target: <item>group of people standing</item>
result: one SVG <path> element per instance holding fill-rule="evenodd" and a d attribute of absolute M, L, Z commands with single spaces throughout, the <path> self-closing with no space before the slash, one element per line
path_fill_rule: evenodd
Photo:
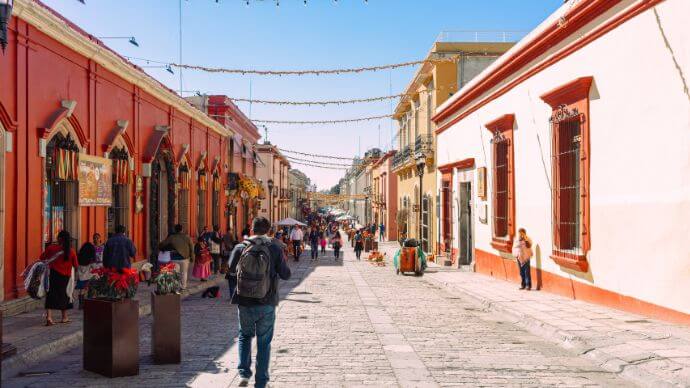
<path fill-rule="evenodd" d="M 39 259 L 49 265 L 48 286 L 45 302 L 45 313 L 46 326 L 53 326 L 52 310 L 58 310 L 62 313 L 60 323 L 70 323 L 67 311 L 73 308 L 74 291 L 77 290 L 79 305 L 82 309 L 85 290 L 89 282 L 94 276 L 92 271 L 97 268 L 103 267 L 119 269 L 131 267 L 131 263 L 136 254 L 136 249 L 133 243 L 125 234 L 126 230 L 124 226 L 118 225 L 115 229 L 115 233 L 103 244 L 100 233 L 95 233 L 92 237 L 92 241 L 88 241 L 81 246 L 78 254 L 72 246 L 72 236 L 67 230 L 60 231 L 55 242 L 46 246 Z"/>

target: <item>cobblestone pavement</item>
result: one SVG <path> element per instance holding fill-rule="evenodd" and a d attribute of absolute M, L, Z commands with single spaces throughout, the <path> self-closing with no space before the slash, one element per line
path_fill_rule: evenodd
<path fill-rule="evenodd" d="M 271 383 L 274 387 L 396 386 L 411 387 L 442 386 L 632 386 L 615 375 L 599 369 L 583 358 L 505 321 L 500 315 L 482 310 L 472 302 L 427 282 L 423 277 L 396 276 L 391 267 L 376 267 L 365 261 L 357 262 L 349 249 L 344 261 L 335 262 L 331 254 L 314 263 L 307 259 L 293 265 L 294 279 L 281 283 L 281 293 L 284 298 L 279 307 L 272 352 Z M 81 370 L 81 349 L 76 349 L 25 371 L 49 375 L 16 377 L 3 381 L 3 387 L 118 386 L 186 386 L 213 387 L 236 386 L 236 345 L 237 323 L 236 310 L 228 304 L 226 291 L 223 299 L 212 300 L 192 296 L 183 302 L 183 364 L 175 366 L 156 366 L 150 361 L 149 336 L 150 318 L 141 319 L 141 374 L 136 377 L 109 380 Z"/>

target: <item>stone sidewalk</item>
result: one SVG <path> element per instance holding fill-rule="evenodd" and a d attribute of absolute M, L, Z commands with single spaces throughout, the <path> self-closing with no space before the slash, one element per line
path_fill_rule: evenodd
<path fill-rule="evenodd" d="M 39 309 L 3 319 L 3 342 L 11 344 L 17 348 L 17 354 L 2 360 L 2 377 L 10 376 L 28 367 L 67 351 L 80 345 L 82 341 L 83 314 L 78 309 L 75 302 L 75 309 L 69 311 L 70 323 L 64 324 L 59 323 L 59 311 L 54 317 L 56 325 L 48 327 L 44 326 L 45 320 L 45 310 Z M 139 311 L 140 317 L 150 315 L 151 311 L 150 300 L 150 294 L 156 286 L 148 286 L 145 282 L 140 282 L 135 299 L 139 301 Z M 217 275 L 205 283 L 190 278 L 188 288 L 183 294 L 183 298 L 218 284 L 225 284 L 224 275 Z"/>
<path fill-rule="evenodd" d="M 664 387 L 669 386 L 690 386 L 690 328 L 644 317 L 589 303 L 562 297 L 551 293 L 536 291 L 519 291 L 518 285 L 477 273 L 452 270 L 431 263 L 424 276 L 425 280 L 472 299 L 484 309 L 503 313 L 512 323 L 546 339 L 556 342 L 592 360 L 603 369 L 614 373 L 644 386 Z M 382 243 L 381 248 L 391 260 L 398 246 L 396 242 Z"/>

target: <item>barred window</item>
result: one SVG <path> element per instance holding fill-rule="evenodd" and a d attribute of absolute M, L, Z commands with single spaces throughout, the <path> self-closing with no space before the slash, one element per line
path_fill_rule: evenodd
<path fill-rule="evenodd" d="M 506 237 L 508 233 L 508 181 L 509 177 L 508 170 L 508 145 L 506 141 L 501 141 L 494 144 L 495 157 L 493 170 L 494 180 L 494 235 L 497 237 Z"/>
<path fill-rule="evenodd" d="M 581 133 L 580 124 L 577 118 L 560 122 L 557 127 L 558 135 L 557 153 L 555 157 L 555 161 L 558 171 L 558 180 L 556 188 L 556 196 L 559 198 L 555 220 L 556 230 L 558 234 L 558 248 L 569 250 L 580 248 L 579 238 L 581 223 L 581 212 L 579 200 L 580 186 L 580 147 Z"/>

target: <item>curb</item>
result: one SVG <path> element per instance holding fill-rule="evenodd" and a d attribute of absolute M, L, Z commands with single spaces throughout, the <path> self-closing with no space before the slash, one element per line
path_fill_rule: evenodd
<path fill-rule="evenodd" d="M 586 340 L 578 336 L 542 321 L 536 321 L 531 317 L 480 296 L 454 286 L 450 283 L 437 279 L 432 276 L 424 276 L 428 281 L 446 289 L 461 293 L 471 301 L 481 306 L 486 311 L 498 312 L 512 319 L 515 325 L 524 329 L 537 336 L 556 343 L 565 348 L 576 351 L 580 357 L 585 357 L 593 361 L 604 370 L 613 373 L 632 382 L 643 386 L 666 387 L 675 387 L 684 384 L 677 381 L 669 381 L 645 370 L 635 363 L 628 362 L 597 348 Z"/>
<path fill-rule="evenodd" d="M 14 376 L 23 370 L 34 365 L 68 351 L 78 346 L 82 343 L 83 335 L 83 327 L 75 332 L 62 337 L 56 340 L 33 348 L 2 361 L 2 376 L 5 378 Z M 191 295 L 198 293 L 211 286 L 222 285 L 226 280 L 221 276 L 216 279 L 203 283 L 192 286 L 182 294 L 182 299 L 185 299 Z M 139 318 L 145 317 L 151 314 L 151 304 L 139 305 Z"/>

